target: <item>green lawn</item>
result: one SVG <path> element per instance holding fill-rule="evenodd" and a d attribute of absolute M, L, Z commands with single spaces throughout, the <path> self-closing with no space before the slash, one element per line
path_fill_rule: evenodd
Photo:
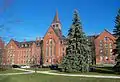
<path fill-rule="evenodd" d="M 49 72 L 53 73 L 66 74 L 76 74 L 89 75 L 95 75 L 108 76 L 120 76 L 120 74 L 113 74 L 115 73 L 112 74 L 107 73 L 109 74 L 106 73 L 102 73 L 92 72 L 85 73 L 77 72 L 70 73 L 60 72 L 52 70 L 52 71 Z"/>
<path fill-rule="evenodd" d="M 20 75 L 6 76 L 0 76 L 0 82 L 120 82 L 120 79 L 106 79 L 100 78 L 102 79 L 98 78 L 88 78 L 78 77 L 74 77 L 60 76 L 49 75 L 41 74 L 30 74 L 28 75 Z"/>
<path fill-rule="evenodd" d="M 79 74 L 92 75 L 106 75 L 109 76 L 107 75 L 112 76 L 120 76 L 120 74 L 113 73 L 115 72 L 112 70 L 112 67 L 97 67 L 95 71 L 93 72 L 83 73 L 79 72 L 75 73 L 66 73 L 69 74 Z M 50 70 L 50 68 L 40 68 L 38 69 L 37 70 L 38 71 L 47 71 L 51 72 L 58 73 L 62 74 L 66 72 L 61 72 L 54 70 Z M 28 70 L 35 70 L 34 68 L 28 68 Z"/>
<path fill-rule="evenodd" d="M 10 68 L 12 69 L 3 70 L 5 71 L 0 71 L 0 74 L 10 73 L 14 73 L 25 72 L 23 71 L 17 70 Z"/>
<path fill-rule="evenodd" d="M 50 68 L 37 68 L 37 71 L 50 71 Z M 25 68 L 28 70 L 35 70 L 35 68 Z"/>

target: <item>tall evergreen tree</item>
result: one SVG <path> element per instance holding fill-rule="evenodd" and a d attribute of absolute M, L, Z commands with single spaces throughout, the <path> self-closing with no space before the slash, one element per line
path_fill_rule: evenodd
<path fill-rule="evenodd" d="M 85 72 L 89 71 L 89 66 L 91 62 L 90 49 L 88 45 L 88 41 L 87 37 L 86 37 L 84 32 L 82 31 L 82 27 L 78 12 L 76 9 L 74 12 L 73 21 L 72 25 L 68 32 L 69 32 L 68 35 L 67 40 L 68 38 L 68 47 L 66 49 L 66 56 L 64 57 L 61 66 L 62 64 L 63 71 L 68 72 L 79 72 L 77 71 Z"/>
<path fill-rule="evenodd" d="M 120 14 L 120 10 L 119 8 L 118 13 L 116 17 L 115 23 L 115 27 L 113 31 L 117 38 L 116 41 L 116 55 L 117 53 L 116 62 L 117 62 L 115 66 L 117 68 L 119 68 L 119 69 L 116 70 L 119 71 L 120 71 Z"/>

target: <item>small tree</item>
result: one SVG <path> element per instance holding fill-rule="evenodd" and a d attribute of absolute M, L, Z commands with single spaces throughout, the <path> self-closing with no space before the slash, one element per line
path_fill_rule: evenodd
<path fill-rule="evenodd" d="M 2 64 L 2 59 L 4 52 L 4 50 L 0 48 L 0 68 Z"/>
<path fill-rule="evenodd" d="M 40 65 L 43 66 L 43 39 L 40 44 L 41 51 L 40 56 Z"/>
<path fill-rule="evenodd" d="M 68 39 L 67 37 L 68 41 L 68 47 L 66 49 L 66 56 L 64 57 L 61 66 L 62 64 L 63 71 L 68 72 L 77 72 L 79 71 L 84 72 L 88 72 L 89 70 L 89 66 L 91 62 L 90 47 L 88 45 L 88 38 L 84 35 L 86 34 L 82 31 L 82 27 L 81 23 L 78 13 L 77 9 L 76 11 L 75 9 L 74 14 L 73 22 L 68 34 Z"/>
<path fill-rule="evenodd" d="M 30 63 L 35 69 L 35 73 L 37 73 L 37 55 L 35 53 L 34 56 L 33 55 L 30 61 Z"/>
<path fill-rule="evenodd" d="M 92 65 L 95 65 L 96 64 L 96 60 L 95 49 L 95 43 L 94 45 L 95 36 L 88 36 L 89 44 L 88 44 L 90 48 L 91 52 L 90 50 L 91 54 L 90 52 L 91 56 L 91 61 Z"/>
<path fill-rule="evenodd" d="M 113 31 L 117 38 L 116 41 L 115 45 L 116 43 L 116 47 L 115 51 L 117 55 L 116 60 L 117 64 L 116 62 L 115 68 L 117 68 L 117 71 L 120 71 L 120 10 L 119 8 L 118 13 L 116 17 L 115 23 L 115 27 Z"/>

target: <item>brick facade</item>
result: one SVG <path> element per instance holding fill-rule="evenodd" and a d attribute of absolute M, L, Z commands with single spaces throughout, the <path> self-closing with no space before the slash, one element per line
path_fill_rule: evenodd
<path fill-rule="evenodd" d="M 114 64 L 115 62 L 115 56 L 113 54 L 113 49 L 115 49 L 115 44 L 114 44 L 116 39 L 112 34 L 105 29 L 104 32 L 103 32 L 95 38 L 94 43 L 95 43 L 95 47 L 96 59 L 96 64 Z"/>
<path fill-rule="evenodd" d="M 6 65 L 14 65 L 12 64 L 21 65 L 29 65 L 33 63 L 33 58 L 37 59 L 36 60 L 36 64 L 40 64 L 41 46 L 40 48 L 42 40 L 35 41 L 31 41 L 19 42 L 12 39 L 11 39 L 9 43 L 7 44 L 6 49 L 6 62 L 7 60 Z"/>
<path fill-rule="evenodd" d="M 44 65 L 48 65 L 60 63 L 61 61 L 61 60 L 65 54 L 66 47 L 64 43 L 64 41 L 61 30 L 61 25 L 60 21 L 58 17 L 58 14 L 57 11 L 53 21 L 44 37 L 43 42 L 43 46 L 44 60 Z"/>

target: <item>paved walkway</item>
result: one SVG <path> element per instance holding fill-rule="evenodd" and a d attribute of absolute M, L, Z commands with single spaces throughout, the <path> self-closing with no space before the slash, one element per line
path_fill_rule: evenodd
<path fill-rule="evenodd" d="M 30 74 L 34 72 L 28 71 L 30 72 L 26 72 L 16 73 L 10 73 L 0 74 L 0 76 L 7 75 L 17 75 L 26 74 Z"/>
<path fill-rule="evenodd" d="M 47 74 L 51 75 L 55 75 L 68 76 L 73 76 L 84 77 L 88 77 L 101 78 L 116 78 L 120 79 L 120 76 L 109 76 L 97 75 L 89 75 L 77 74 L 62 74 L 56 73 L 52 73 L 48 71 L 37 71 L 37 73 Z M 32 70 L 21 69 L 17 68 L 16 70 L 28 71 L 34 73 L 32 72 L 36 72 Z"/>

